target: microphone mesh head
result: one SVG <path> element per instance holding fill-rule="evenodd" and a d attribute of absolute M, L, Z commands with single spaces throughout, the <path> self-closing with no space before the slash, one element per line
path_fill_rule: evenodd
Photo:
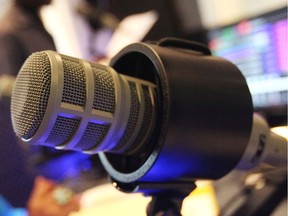
<path fill-rule="evenodd" d="M 154 85 L 150 82 L 117 74 L 112 68 L 63 55 L 48 51 L 31 54 L 22 67 L 16 81 L 12 97 L 11 109 L 13 125 L 16 135 L 28 142 L 55 147 L 64 148 L 93 153 L 100 151 L 107 151 L 116 153 L 124 151 L 128 153 L 133 152 L 149 138 L 154 124 L 154 118 L 155 108 L 152 102 L 155 100 Z"/>
<path fill-rule="evenodd" d="M 11 108 L 13 124 L 14 130 L 17 136 L 26 139 L 30 139 L 36 132 L 42 121 L 47 108 L 48 100 L 51 87 L 52 64 L 48 55 L 44 52 L 38 52 L 31 55 L 24 63 L 18 75 L 12 97 Z M 61 54 L 64 78 L 63 91 L 61 102 L 64 103 L 84 107 L 86 103 L 86 80 L 84 68 L 78 59 L 68 58 Z M 115 107 L 115 92 L 114 83 L 111 74 L 101 68 L 94 67 L 91 64 L 92 68 L 95 88 L 94 90 L 93 109 L 111 113 L 114 113 Z M 63 145 L 72 138 L 80 123 L 80 117 L 73 117 L 57 116 L 56 121 L 44 145 L 52 146 Z M 84 135 L 76 147 L 86 150 L 96 146 L 103 138 L 109 129 L 109 125 L 103 125 L 89 122 Z"/>
<path fill-rule="evenodd" d="M 13 126 L 16 134 L 20 137 L 27 139 L 33 136 L 37 130 L 43 119 L 46 109 L 48 103 L 48 99 L 50 91 L 51 75 L 51 67 L 48 56 L 42 52 L 38 52 L 28 58 L 22 67 L 21 72 L 17 77 L 15 86 L 13 92 L 11 104 L 12 120 Z"/>

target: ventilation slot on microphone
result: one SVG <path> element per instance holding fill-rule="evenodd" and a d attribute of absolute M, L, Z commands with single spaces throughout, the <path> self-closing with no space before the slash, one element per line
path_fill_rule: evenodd
<path fill-rule="evenodd" d="M 46 145 L 53 146 L 62 145 L 66 143 L 72 138 L 80 123 L 80 121 L 79 119 L 63 117 L 62 116 L 58 116 L 54 125 L 46 141 L 45 142 Z"/>
<path fill-rule="evenodd" d="M 131 145 L 127 151 L 127 153 L 131 153 L 130 154 L 140 149 L 143 143 L 145 143 L 150 135 L 151 130 L 153 122 L 153 117 L 154 109 L 153 107 L 151 95 L 147 86 L 142 86 L 142 90 L 144 94 L 145 105 L 143 121 L 142 120 L 140 131 L 139 129 L 139 133 L 137 136 L 136 140 L 134 141 L 132 147 Z"/>
<path fill-rule="evenodd" d="M 86 88 L 85 73 L 83 67 L 79 62 L 66 59 L 62 57 L 63 61 L 64 75 L 64 86 L 62 102 L 79 106 L 84 107 L 86 100 Z"/>
<path fill-rule="evenodd" d="M 76 144 L 75 149 L 82 150 L 89 150 L 98 146 L 105 137 L 108 132 L 110 125 L 103 125 L 90 122 L 89 122 L 85 131 L 81 139 L 77 145 Z"/>
<path fill-rule="evenodd" d="M 51 74 L 51 67 L 48 56 L 42 52 L 37 52 L 27 59 L 21 69 L 21 72 L 18 76 L 16 80 L 17 84 L 14 89 L 13 94 L 11 105 L 11 110 L 13 118 L 13 125 L 15 133 L 20 137 L 27 139 L 31 138 L 35 134 L 41 123 L 43 119 L 46 109 L 50 92 Z"/>
<path fill-rule="evenodd" d="M 137 122 L 139 114 L 139 109 L 140 105 L 136 87 L 135 83 L 129 82 L 129 85 L 131 93 L 131 107 L 127 125 L 126 128 L 122 137 L 116 146 L 113 150 L 116 151 L 121 149 L 122 147 L 127 145 L 127 141 L 129 140 L 131 136 L 135 131 L 135 129 Z"/>

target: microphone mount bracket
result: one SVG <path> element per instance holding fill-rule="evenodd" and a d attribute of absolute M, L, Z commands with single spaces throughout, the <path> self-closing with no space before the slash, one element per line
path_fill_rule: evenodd
<path fill-rule="evenodd" d="M 144 196 L 151 196 L 152 198 L 150 202 L 147 207 L 147 216 L 153 216 L 161 214 L 161 215 L 174 216 L 181 216 L 181 210 L 183 201 L 196 187 L 195 181 L 189 181 L 167 182 L 138 182 L 134 184 L 129 183 L 129 184 L 122 183 L 118 182 L 112 178 L 110 178 L 113 186 L 117 189 L 121 191 L 130 193 L 132 191 L 142 192 Z"/>

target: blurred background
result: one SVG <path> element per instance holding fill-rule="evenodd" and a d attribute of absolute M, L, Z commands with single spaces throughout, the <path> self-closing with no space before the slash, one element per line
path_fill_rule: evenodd
<path fill-rule="evenodd" d="M 45 27 L 53 37 L 57 50 L 61 53 L 95 61 L 105 58 L 110 58 L 126 45 L 133 42 L 142 41 L 157 40 L 163 37 L 179 37 L 197 41 L 207 44 L 215 55 L 224 57 L 235 63 L 247 78 L 253 97 L 255 108 L 261 110 L 265 109 L 265 114 L 272 125 L 284 124 L 286 111 L 282 109 L 287 102 L 287 89 L 285 85 L 287 81 L 287 46 L 286 36 L 287 32 L 287 14 L 286 7 L 288 3 L 284 0 L 268 0 L 264 2 L 257 0 L 250 1 L 246 0 L 235 0 L 231 1 L 225 0 L 204 0 L 200 1 L 192 0 L 177 1 L 173 0 L 160 0 L 156 2 L 149 0 L 136 1 L 130 0 L 121 1 L 113 0 L 59 0 L 41 9 L 41 14 Z M 3 15 L 11 1 L 1 0 L 0 15 Z"/>
<path fill-rule="evenodd" d="M 155 41 L 164 37 L 178 37 L 196 41 L 206 44 L 212 51 L 214 55 L 223 57 L 235 63 L 246 77 L 252 96 L 255 111 L 264 116 L 274 131 L 288 138 L 287 117 L 287 101 L 288 81 L 287 58 L 287 0 L 198 0 L 140 0 L 55 0 L 51 4 L 41 8 L 41 19 L 46 29 L 53 38 L 57 51 L 64 54 L 93 61 L 98 61 L 106 64 L 117 52 L 130 43 L 142 41 Z M 33 165 L 37 173 L 67 185 L 78 193 L 84 193 L 81 212 L 74 215 L 90 215 L 98 213 L 104 215 L 113 215 L 111 204 L 116 204 L 114 210 L 120 215 L 145 215 L 145 209 L 149 199 L 136 195 L 128 196 L 106 186 L 107 180 L 105 172 L 99 163 L 97 156 L 88 156 L 80 153 L 62 152 L 41 147 L 35 147 L 29 150 L 29 160 Z M 218 181 L 214 182 L 199 182 L 199 188 L 184 202 L 183 215 L 217 215 L 220 208 L 226 208 L 229 203 L 243 188 L 248 174 L 235 171 Z M 4 16 L 11 4 L 12 0 L 0 0 L 0 19 Z M 274 215 L 287 215 L 286 202 L 275 210 Z"/>

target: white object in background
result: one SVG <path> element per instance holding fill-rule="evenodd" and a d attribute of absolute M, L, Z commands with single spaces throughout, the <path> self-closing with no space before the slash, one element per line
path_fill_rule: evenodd
<path fill-rule="evenodd" d="M 272 132 L 281 136 L 285 138 L 286 138 L 287 142 L 288 140 L 288 127 L 287 125 L 285 126 L 280 126 L 272 128 L 271 129 Z"/>
<path fill-rule="evenodd" d="M 41 18 L 46 29 L 52 36 L 54 40 L 57 51 L 63 54 L 73 56 L 79 58 L 86 59 L 88 46 L 89 41 L 87 40 L 88 36 L 88 25 L 85 21 L 77 12 L 75 8 L 81 0 L 59 0 L 51 2 L 51 4 L 43 7 L 40 12 Z"/>
<path fill-rule="evenodd" d="M 254 1 L 248 0 L 197 0 L 198 5 L 203 27 L 208 28 L 208 29 L 230 24 L 238 21 L 244 19 L 261 15 L 261 14 L 269 12 L 287 6 L 287 0 L 252 0 Z"/>
<path fill-rule="evenodd" d="M 0 19 L 4 16 L 7 10 L 12 3 L 11 0 L 0 0 L 0 6 L 1 4 L 0 9 Z"/>
<path fill-rule="evenodd" d="M 132 43 L 139 42 L 144 38 L 153 26 L 158 19 L 158 15 L 156 11 L 150 11 L 142 13 L 128 16 L 121 21 L 118 27 L 112 36 L 109 43 L 107 47 L 107 57 L 110 58 L 114 56 L 117 53 L 123 48 L 128 45 Z"/>

